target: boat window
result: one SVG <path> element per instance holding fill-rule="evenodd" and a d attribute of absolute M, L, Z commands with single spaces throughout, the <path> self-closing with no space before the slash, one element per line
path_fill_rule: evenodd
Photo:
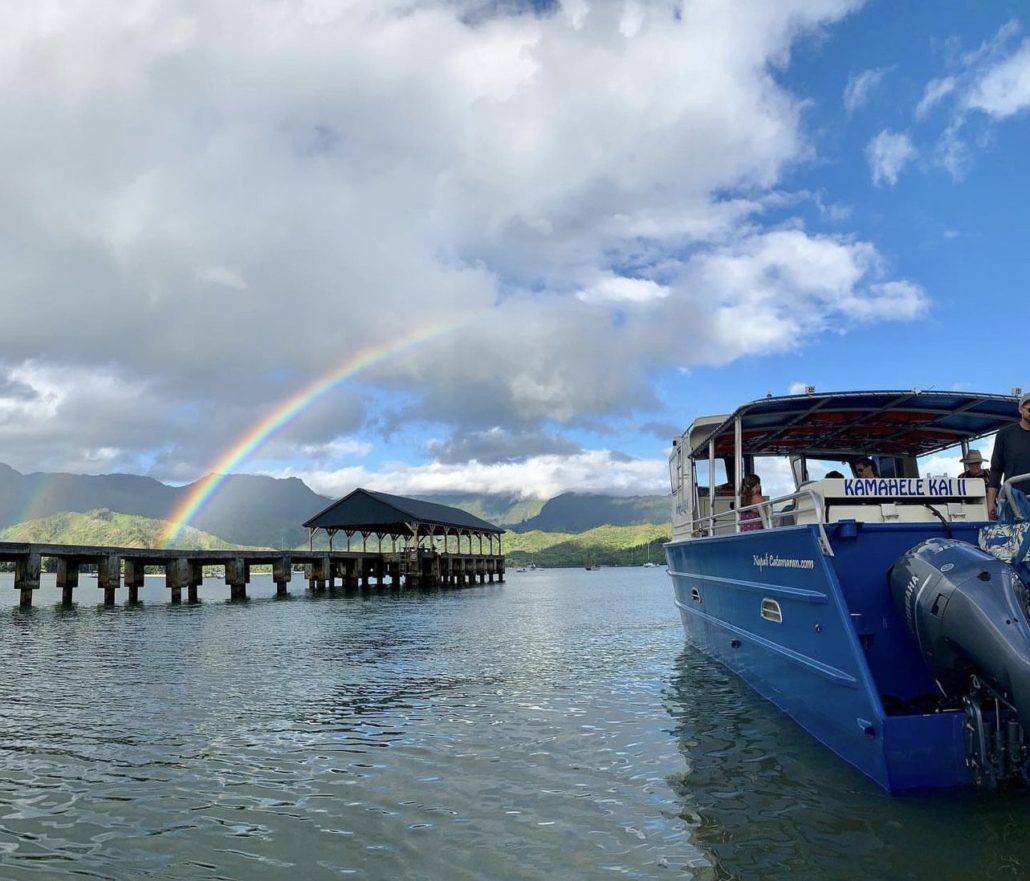
<path fill-rule="evenodd" d="M 761 618 L 777 623 L 782 623 L 782 614 L 780 606 L 776 600 L 764 598 L 761 604 Z"/>
<path fill-rule="evenodd" d="M 798 485 L 799 487 L 802 483 L 825 479 L 829 472 L 836 472 L 847 477 L 853 477 L 853 471 L 851 465 L 843 460 L 829 460 L 806 458 L 805 463 L 805 475 Z"/>
<path fill-rule="evenodd" d="M 691 600 L 695 602 L 701 602 L 701 597 L 699 589 L 695 587 L 691 589 Z"/>
<path fill-rule="evenodd" d="M 792 493 L 794 489 L 790 465 L 789 461 L 780 456 L 755 456 L 746 463 L 745 470 L 756 474 L 761 478 L 763 494 L 768 498 L 774 498 L 781 495 Z"/>
<path fill-rule="evenodd" d="M 709 478 L 709 461 L 706 459 L 697 459 L 695 466 L 696 482 L 699 488 L 704 488 L 711 487 L 712 483 Z M 728 483 L 726 468 L 723 459 L 715 459 L 715 485 L 718 486 Z"/>
<path fill-rule="evenodd" d="M 878 466 L 879 476 L 886 478 L 890 478 L 902 476 L 896 459 L 892 457 L 878 456 L 876 459 Z"/>

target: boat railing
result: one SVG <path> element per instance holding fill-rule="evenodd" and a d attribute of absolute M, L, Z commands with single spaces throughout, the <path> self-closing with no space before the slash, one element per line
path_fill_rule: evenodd
<path fill-rule="evenodd" d="M 1017 505 L 1012 494 L 1012 490 L 1015 484 L 1025 481 L 1030 482 L 1030 473 L 1025 473 L 1007 478 L 1003 483 L 999 492 L 999 496 L 1006 501 L 1010 509 L 1014 513 L 1017 520 L 1022 520 L 1029 519 L 1023 511 L 1021 506 Z"/>
<path fill-rule="evenodd" d="M 755 518 L 745 512 L 757 511 L 763 528 L 815 525 L 825 535 L 824 525 L 849 520 L 872 524 L 952 522 L 982 522 L 987 520 L 984 482 L 980 480 L 928 476 L 924 478 L 883 478 L 869 479 L 823 478 L 803 485 L 797 490 L 751 506 L 735 507 L 733 495 L 702 496 L 695 518 L 689 518 L 691 509 L 677 507 L 677 512 L 687 515 L 674 529 L 677 536 L 705 537 L 725 535 L 759 528 Z M 1030 475 L 1018 475 L 1012 480 L 1030 479 Z"/>
<path fill-rule="evenodd" d="M 763 529 L 796 525 L 800 516 L 805 515 L 806 524 L 817 525 L 820 536 L 820 542 L 826 553 L 833 555 L 824 528 L 825 512 L 823 499 L 813 489 L 803 488 L 795 492 L 779 496 L 757 504 L 732 508 L 721 512 L 712 512 L 689 522 L 689 534 L 696 538 L 754 530 L 754 526 L 747 528 L 746 524 L 753 522 L 753 518 L 745 518 L 742 525 L 741 513 L 749 511 L 757 511 Z"/>

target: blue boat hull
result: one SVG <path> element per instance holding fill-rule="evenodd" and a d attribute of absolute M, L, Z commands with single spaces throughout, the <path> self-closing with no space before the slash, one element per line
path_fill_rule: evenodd
<path fill-rule="evenodd" d="M 927 538 L 945 536 L 945 527 L 934 524 L 859 524 L 847 521 L 826 527 L 832 557 L 822 551 L 818 526 L 800 526 L 670 542 L 666 547 L 668 565 L 687 638 L 704 652 L 723 663 L 792 718 L 805 730 L 888 791 L 970 785 L 964 740 L 962 711 L 924 712 L 925 699 L 937 693 L 937 686 L 891 597 L 887 573 L 893 562 L 907 550 Z M 950 524 L 950 536 L 975 543 L 978 524 Z"/>

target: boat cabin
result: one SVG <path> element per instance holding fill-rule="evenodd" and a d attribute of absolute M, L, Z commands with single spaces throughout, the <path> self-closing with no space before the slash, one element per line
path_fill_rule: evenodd
<path fill-rule="evenodd" d="M 1016 399 L 1010 396 L 915 391 L 814 394 L 762 399 L 745 405 L 732 414 L 699 418 L 674 443 L 670 459 L 674 538 L 702 537 L 740 532 L 743 511 L 757 510 L 763 528 L 852 521 L 864 523 L 974 522 L 987 520 L 985 483 L 980 479 L 961 479 L 953 475 L 920 475 L 918 459 L 957 446 L 964 456 L 971 443 L 1018 419 Z M 767 488 L 774 482 L 785 488 L 761 504 L 741 507 L 738 503 L 744 475 L 758 474 Z M 856 464 L 865 457 L 875 463 L 877 476 L 858 474 Z"/>

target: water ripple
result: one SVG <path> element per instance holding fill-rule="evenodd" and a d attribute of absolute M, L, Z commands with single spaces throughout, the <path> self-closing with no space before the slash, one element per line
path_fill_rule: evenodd
<path fill-rule="evenodd" d="M 59 605 L 55 588 L 44 588 L 33 610 L 10 609 L 0 635 L 10 674 L 0 682 L 0 876 L 4 879 L 315 879 L 654 878 L 738 879 L 917 878 L 987 868 L 1004 878 L 1028 865 L 1023 801 L 1013 798 L 889 799 L 833 758 L 735 680 L 684 646 L 665 575 L 654 570 L 530 573 L 506 584 L 447 591 L 309 597 L 297 589 L 289 602 L 276 601 L 270 580 L 255 579 L 248 603 L 226 603 L 223 585 L 206 586 L 198 606 L 171 607 L 161 585 L 147 585 L 142 606 Z"/>

